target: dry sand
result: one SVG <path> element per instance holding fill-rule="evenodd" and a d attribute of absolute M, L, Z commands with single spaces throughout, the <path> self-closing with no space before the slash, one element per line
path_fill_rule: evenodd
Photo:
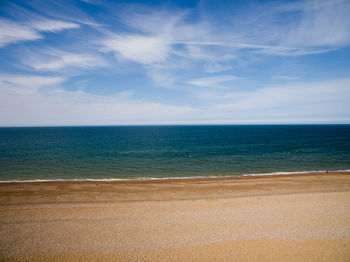
<path fill-rule="evenodd" d="M 32 183 L 0 183 L 0 260 L 9 261 L 350 261 L 350 173 L 330 173 L 277 176 L 232 178 L 172 180 L 100 182 L 54 182 Z"/>

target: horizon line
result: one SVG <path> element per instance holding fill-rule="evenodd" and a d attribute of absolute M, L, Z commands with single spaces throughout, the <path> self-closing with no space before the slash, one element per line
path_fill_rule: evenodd
<path fill-rule="evenodd" d="M 327 125 L 350 125 L 350 123 L 248 123 L 250 124 L 244 123 L 228 124 L 220 123 L 216 124 L 206 123 L 202 123 L 198 124 L 194 123 L 195 124 L 122 124 L 92 125 L 39 125 L 25 126 L 27 125 L 1 126 L 0 124 L 0 128 L 24 128 L 55 127 L 150 127 L 155 126 L 153 127 L 170 126 L 291 126 L 302 125 L 306 126 Z"/>

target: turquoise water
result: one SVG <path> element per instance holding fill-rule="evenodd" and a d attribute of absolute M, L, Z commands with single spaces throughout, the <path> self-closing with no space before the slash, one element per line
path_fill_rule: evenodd
<path fill-rule="evenodd" d="M 42 127 L 20 128 L 0 128 L 0 180 L 67 179 L 138 178 L 149 177 L 175 177 L 233 175 L 281 172 L 325 170 L 350 170 L 350 125 L 253 125 L 251 126 L 157 126 L 111 127 Z"/>

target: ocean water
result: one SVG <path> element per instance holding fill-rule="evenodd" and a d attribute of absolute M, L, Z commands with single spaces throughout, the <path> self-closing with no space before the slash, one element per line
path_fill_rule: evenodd
<path fill-rule="evenodd" d="M 143 126 L 121 127 L 42 127 L 0 128 L 0 181 L 19 180 L 62 179 L 109 179 L 132 178 L 186 177 L 199 176 L 224 176 L 281 172 L 315 171 L 324 170 L 350 170 L 350 125 L 244 125 L 240 126 Z"/>

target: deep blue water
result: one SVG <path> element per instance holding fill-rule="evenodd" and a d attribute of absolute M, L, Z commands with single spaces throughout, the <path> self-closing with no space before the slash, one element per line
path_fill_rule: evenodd
<path fill-rule="evenodd" d="M 0 128 L 0 180 L 103 178 L 170 177 L 187 176 L 232 175 L 259 173 L 323 170 L 341 170 L 350 169 L 350 125 L 259 125 L 243 126 L 161 126 L 117 127 L 39 127 L 17 128 Z"/>

